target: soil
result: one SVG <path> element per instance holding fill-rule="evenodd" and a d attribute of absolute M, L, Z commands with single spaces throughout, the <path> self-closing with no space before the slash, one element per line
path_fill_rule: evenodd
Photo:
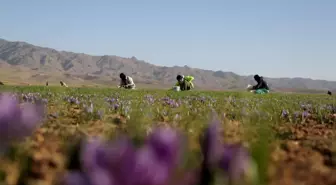
<path fill-rule="evenodd" d="M 336 185 L 336 125 L 332 114 L 330 123 L 322 124 L 317 122 L 312 119 L 303 123 L 293 124 L 288 123 L 274 128 L 277 132 L 278 140 L 272 144 L 272 149 L 268 171 L 268 180 L 270 185 Z M 78 117 L 70 117 L 61 120 L 49 115 L 47 126 L 37 130 L 29 142 L 29 151 L 27 164 L 27 168 L 24 172 L 25 175 L 18 179 L 20 172 L 17 162 L 5 160 L 0 161 L 2 170 L 5 172 L 5 178 L 8 185 L 20 184 L 41 185 L 49 185 L 53 184 L 60 179 L 65 170 L 66 160 L 65 153 L 59 138 L 61 137 L 66 141 L 64 133 L 74 134 L 78 130 L 82 134 L 94 136 L 104 132 L 116 126 L 111 123 L 109 128 L 104 127 L 102 121 L 91 121 L 85 129 L 77 127 Z M 226 127 L 225 138 L 232 142 L 239 142 L 242 135 L 244 135 L 243 131 L 237 128 L 242 127 L 239 122 L 230 122 L 231 127 Z M 119 119 L 119 124 L 124 124 L 125 120 L 121 116 L 111 115 L 111 119 Z M 73 109 L 73 114 L 79 114 L 78 109 Z"/>

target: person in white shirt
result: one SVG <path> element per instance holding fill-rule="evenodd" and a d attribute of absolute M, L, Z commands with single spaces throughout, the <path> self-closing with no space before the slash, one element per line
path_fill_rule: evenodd
<path fill-rule="evenodd" d="M 69 87 L 68 86 L 65 82 L 61 81 L 60 82 L 61 86 L 65 87 Z"/>
<path fill-rule="evenodd" d="M 126 76 L 124 73 L 120 73 L 120 85 L 117 87 L 120 88 L 131 89 L 135 89 L 135 85 L 132 78 L 130 76 Z"/>

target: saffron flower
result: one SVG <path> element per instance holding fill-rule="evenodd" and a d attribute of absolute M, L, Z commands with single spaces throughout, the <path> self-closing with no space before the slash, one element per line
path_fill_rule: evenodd
<path fill-rule="evenodd" d="M 98 140 L 84 143 L 81 148 L 80 156 L 81 168 L 75 171 L 70 172 L 65 176 L 64 183 L 68 185 L 76 185 L 85 182 L 84 185 L 112 185 L 116 184 L 131 185 L 168 185 L 174 175 L 180 161 L 182 152 L 181 135 L 175 130 L 167 128 L 157 128 L 149 137 L 145 144 L 139 148 L 135 148 L 135 147 L 128 138 L 123 138 L 111 143 L 104 143 Z"/>
<path fill-rule="evenodd" d="M 255 163 L 246 148 L 245 148 L 240 144 L 222 144 L 220 141 L 219 126 L 219 122 L 215 117 L 208 127 L 205 131 L 205 135 L 201 140 L 201 147 L 203 155 L 203 158 L 200 183 L 202 185 L 211 185 L 214 181 L 214 177 L 215 169 L 218 168 L 222 169 L 228 176 L 229 184 L 234 184 L 242 179 L 251 182 L 257 182 L 257 167 Z"/>
<path fill-rule="evenodd" d="M 44 117 L 45 111 L 45 107 L 43 103 L 38 101 L 34 104 L 29 103 L 19 104 L 18 99 L 10 94 L 5 94 L 0 95 L 0 145 L 5 146 L 10 143 L 14 141 L 18 141 L 23 139 L 26 137 L 31 135 L 36 127 L 38 127 Z"/>

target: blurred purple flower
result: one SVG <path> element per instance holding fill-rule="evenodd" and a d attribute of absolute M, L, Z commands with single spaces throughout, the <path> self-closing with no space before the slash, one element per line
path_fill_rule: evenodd
<path fill-rule="evenodd" d="M 180 161 L 179 161 L 183 151 L 182 150 L 183 141 L 182 137 L 179 132 L 173 129 L 165 127 L 159 127 L 161 128 L 156 128 L 151 134 L 148 139 L 147 143 L 154 151 L 159 161 L 160 161 L 164 163 L 169 167 L 171 168 L 176 166 Z"/>
<path fill-rule="evenodd" d="M 80 100 L 79 102 L 78 98 L 72 97 L 70 97 L 66 100 L 71 104 L 78 104 L 76 105 L 80 104 Z"/>
<path fill-rule="evenodd" d="M 219 167 L 223 170 L 228 173 L 228 177 L 231 184 L 238 181 L 243 177 L 247 177 L 248 178 L 244 180 L 253 181 L 255 181 L 257 171 L 256 166 L 254 162 L 246 148 L 239 144 L 232 144 L 228 145 L 224 145 L 222 148 L 224 152 L 220 161 Z"/>
<path fill-rule="evenodd" d="M 288 117 L 289 113 L 288 111 L 284 109 L 283 111 L 282 109 L 281 117 L 285 118 Z"/>
<path fill-rule="evenodd" d="M 79 171 L 73 171 L 75 172 L 70 172 L 66 174 L 63 180 L 62 184 L 69 185 L 91 185 L 88 180 L 88 176 L 87 176 L 83 173 Z"/>
<path fill-rule="evenodd" d="M 213 112 L 212 117 L 213 115 L 213 120 L 205 131 L 204 135 L 200 140 L 201 150 L 203 155 L 203 159 L 201 168 L 200 177 L 200 185 L 212 185 L 214 181 L 214 167 L 218 166 L 218 163 L 221 157 L 222 153 L 221 147 L 220 136 L 218 129 L 220 123 L 215 113 Z"/>
<path fill-rule="evenodd" d="M 136 156 L 136 151 L 133 145 L 129 139 L 125 138 L 120 138 L 119 140 L 112 143 L 108 143 L 99 147 L 98 149 L 97 156 L 98 157 L 97 164 L 99 165 L 108 172 L 109 176 L 113 177 L 115 182 L 118 184 L 128 185 L 132 185 L 135 180 L 133 175 L 134 171 Z"/>
<path fill-rule="evenodd" d="M 200 184 L 205 185 L 211 184 L 213 180 L 214 176 L 214 168 L 219 167 L 227 172 L 230 183 L 237 182 L 242 175 L 247 175 L 248 180 L 255 180 L 257 171 L 253 160 L 248 152 L 244 147 L 239 144 L 224 145 L 220 143 L 219 126 L 219 122 L 217 118 L 215 118 L 206 130 L 204 137 L 201 141 L 201 146 L 203 157 L 201 176 Z"/>
<path fill-rule="evenodd" d="M 87 174 L 90 178 L 89 179 L 90 184 L 93 185 L 112 185 L 113 179 L 111 178 L 113 177 L 108 174 L 107 170 L 102 167 L 98 162 L 99 158 L 99 153 L 102 148 L 104 144 L 98 140 L 95 140 L 89 143 L 85 143 L 81 152 L 81 158 L 82 168 L 83 172 Z"/>
<path fill-rule="evenodd" d="M 25 103 L 20 106 L 19 102 L 18 102 L 17 98 L 9 94 L 2 94 L 0 97 L 0 141 L 3 145 L 12 141 L 20 140 L 27 136 L 31 135 L 34 130 L 38 125 L 44 116 L 45 112 L 45 106 L 42 104 L 35 104 Z"/>
<path fill-rule="evenodd" d="M 136 178 L 136 183 L 134 184 L 141 185 L 164 185 L 168 183 L 170 175 L 168 166 L 158 159 L 158 157 L 154 149 L 149 146 L 144 146 L 137 151 L 136 159 L 136 163 L 134 171 L 134 176 L 132 177 Z"/>
<path fill-rule="evenodd" d="M 303 118 L 307 118 L 309 115 L 308 111 L 304 111 L 303 113 L 302 111 L 302 116 Z"/>
<path fill-rule="evenodd" d="M 118 110 L 119 106 L 120 108 L 119 104 L 114 104 L 113 106 L 114 110 Z"/>
<path fill-rule="evenodd" d="M 212 116 L 215 116 L 209 126 L 205 131 L 203 138 L 201 138 L 201 143 L 200 141 L 201 149 L 203 154 L 204 160 L 207 164 L 211 166 L 215 164 L 219 161 L 222 154 L 221 144 L 219 130 L 219 125 L 220 123 L 215 115 Z"/>

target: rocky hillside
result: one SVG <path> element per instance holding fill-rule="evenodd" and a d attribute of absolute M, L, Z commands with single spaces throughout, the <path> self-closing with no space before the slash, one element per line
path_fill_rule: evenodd
<path fill-rule="evenodd" d="M 74 53 L 36 46 L 23 42 L 9 42 L 0 38 L 0 62 L 1 72 L 0 78 L 16 78 L 21 80 L 42 82 L 53 79 L 63 79 L 88 83 L 92 82 L 97 83 L 110 83 L 117 80 L 119 72 L 123 72 L 132 76 L 137 84 L 149 84 L 154 85 L 161 84 L 169 86 L 175 82 L 175 78 L 177 74 L 193 75 L 195 78 L 195 83 L 199 88 L 206 89 L 236 89 L 245 88 L 248 83 L 254 83 L 252 76 L 241 76 L 232 72 L 214 71 L 198 69 L 185 66 L 179 66 L 169 67 L 157 66 L 138 59 L 136 57 L 126 58 L 112 55 L 97 56 L 93 56 L 81 53 Z M 336 82 L 298 78 L 266 78 L 268 82 L 273 89 L 319 89 L 323 90 L 332 89 L 336 89 Z"/>

